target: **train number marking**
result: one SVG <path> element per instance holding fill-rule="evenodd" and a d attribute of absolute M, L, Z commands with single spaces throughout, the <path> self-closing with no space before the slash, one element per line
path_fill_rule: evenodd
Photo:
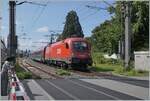
<path fill-rule="evenodd" d="M 57 54 L 61 54 L 61 49 L 59 48 L 56 50 Z"/>

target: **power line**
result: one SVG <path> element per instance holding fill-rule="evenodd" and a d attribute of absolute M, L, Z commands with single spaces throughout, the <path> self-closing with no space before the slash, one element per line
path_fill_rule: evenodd
<path fill-rule="evenodd" d="M 105 0 L 103 0 L 104 3 L 114 8 L 113 5 L 112 5 Z"/>
<path fill-rule="evenodd" d="M 94 9 L 96 9 L 98 10 L 94 12 L 89 14 L 86 16 L 82 18 L 81 18 L 80 22 L 82 19 L 82 21 L 87 19 L 91 16 L 95 14 L 100 10 L 106 10 L 106 8 L 97 7 L 97 5 L 96 7 L 97 2 L 94 2 L 95 5 L 93 6 L 89 6 L 90 4 L 85 5 L 86 8 Z M 81 14 L 84 15 L 86 14 Z M 88 10 L 89 13 L 89 9 Z M 93 3 L 92 2 L 92 4 L 93 4 Z"/>
<path fill-rule="evenodd" d="M 98 11 L 103 10 L 107 10 L 107 8 L 100 7 L 88 5 L 86 5 L 86 7 L 91 9 L 95 9 L 98 10 L 90 14 L 83 18 L 83 20 L 87 19 L 88 17 L 93 15 L 97 13 Z M 115 9 L 113 6 L 113 5 L 110 4 L 104 0 L 103 1 L 104 3 L 114 8 Z M 82 20 L 82 19 L 81 18 L 81 20 Z"/>
<path fill-rule="evenodd" d="M 30 21 L 34 21 L 35 17 L 36 19 L 36 14 L 34 14 L 31 19 L 33 19 Z M 39 12 L 39 5 L 35 10 L 34 12 Z"/>
<path fill-rule="evenodd" d="M 37 22 L 43 13 L 46 7 L 47 7 L 47 3 L 46 6 L 43 7 L 41 11 L 35 19 L 31 27 L 31 29 L 35 26 Z"/>
<path fill-rule="evenodd" d="M 99 11 L 94 11 L 96 12 L 93 12 L 90 14 L 86 16 L 79 21 L 81 21 L 85 20 L 91 16 L 97 13 Z"/>
<path fill-rule="evenodd" d="M 88 9 L 86 10 L 84 9 L 86 8 L 82 9 L 81 8 L 85 7 L 85 5 L 90 5 L 96 2 L 93 2 L 85 4 L 85 2 L 84 2 L 84 6 L 80 8 L 78 12 L 80 12 L 81 14 L 81 11 L 83 16 L 85 12 L 86 13 L 88 12 L 86 11 L 90 11 Z M 84 12 L 82 12 L 83 10 Z"/>
<path fill-rule="evenodd" d="M 85 6 L 91 9 L 103 10 L 107 10 L 107 8 L 105 8 L 94 6 L 87 5 Z"/>

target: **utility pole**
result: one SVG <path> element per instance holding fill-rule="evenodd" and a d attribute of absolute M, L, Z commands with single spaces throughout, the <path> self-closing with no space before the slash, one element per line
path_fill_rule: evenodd
<path fill-rule="evenodd" d="M 131 1 L 126 1 L 125 16 L 125 68 L 126 70 L 129 66 L 129 64 L 131 56 Z"/>
<path fill-rule="evenodd" d="M 57 33 L 59 32 L 63 32 L 60 30 L 54 30 L 56 31 L 52 30 L 49 30 L 49 33 L 51 34 L 45 35 L 43 36 L 51 38 L 50 39 L 50 44 L 51 44 L 56 41 L 56 40 L 60 34 Z"/>
<path fill-rule="evenodd" d="M 24 3 L 28 3 L 41 6 L 47 6 L 45 4 L 41 4 L 27 1 L 24 1 L 19 3 L 18 4 L 16 0 L 9 0 L 9 32 L 7 45 L 8 47 L 8 56 L 11 57 L 17 57 L 16 56 L 16 51 L 18 46 L 17 42 L 18 44 L 17 40 L 18 38 L 16 34 L 16 26 L 15 22 L 16 18 L 16 6 L 19 5 L 23 4 Z M 15 62 L 15 58 L 14 59 Z"/>
<path fill-rule="evenodd" d="M 15 57 L 16 56 L 17 42 L 16 30 L 15 19 L 16 5 L 16 1 L 13 0 L 13 1 L 10 0 L 9 3 L 9 28 L 8 43 L 8 55 L 11 57 Z"/>
<path fill-rule="evenodd" d="M 121 12 L 121 38 L 119 42 L 119 53 L 122 60 L 124 60 L 125 54 L 124 50 L 125 51 L 124 49 L 125 45 L 125 1 L 122 1 L 121 4 L 121 10 L 120 8 Z"/>

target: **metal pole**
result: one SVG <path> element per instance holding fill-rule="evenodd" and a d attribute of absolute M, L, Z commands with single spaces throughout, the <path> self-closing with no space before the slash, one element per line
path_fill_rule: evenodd
<path fill-rule="evenodd" d="M 125 34 L 124 36 L 125 32 L 124 29 L 125 31 L 124 26 L 125 28 L 124 24 L 125 26 L 124 20 L 125 22 L 125 1 L 122 1 L 121 6 L 121 36 L 120 47 L 120 51 L 121 59 L 124 60 L 125 55 L 124 57 L 125 54 L 124 49 L 124 45 L 125 41 L 124 43 Z"/>
<path fill-rule="evenodd" d="M 9 13 L 10 11 L 9 16 L 9 29 L 8 44 L 9 55 L 11 58 L 11 56 L 15 57 L 16 56 L 17 42 L 16 30 L 15 19 L 15 15 L 16 9 L 15 11 L 16 7 L 15 9 L 16 5 L 16 1 L 9 1 L 9 9 L 10 7 L 9 11 L 10 9 Z"/>
<path fill-rule="evenodd" d="M 128 1 L 126 4 L 126 8 L 125 11 L 126 9 L 125 13 L 126 11 L 125 22 L 125 68 L 126 70 L 129 66 L 131 51 L 131 16 L 130 11 L 131 13 L 131 9 L 130 6 L 131 8 L 130 3 L 132 2 Z"/>

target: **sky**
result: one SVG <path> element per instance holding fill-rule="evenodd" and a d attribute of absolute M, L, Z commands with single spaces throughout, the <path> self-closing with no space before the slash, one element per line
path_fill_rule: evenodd
<path fill-rule="evenodd" d="M 111 16 L 106 10 L 100 10 L 87 8 L 86 5 L 94 6 L 104 8 L 106 8 L 110 5 L 108 5 L 101 0 L 26 0 L 27 1 L 31 1 L 35 3 L 47 5 L 45 6 L 37 5 L 26 3 L 19 5 L 16 6 L 16 35 L 18 35 L 18 41 L 19 49 L 24 50 L 29 49 L 35 51 L 40 49 L 44 47 L 47 43 L 44 42 L 49 42 L 49 37 L 46 35 L 50 35 L 50 31 L 54 31 L 56 33 L 60 33 L 63 31 L 64 25 L 64 21 L 65 23 L 67 13 L 72 10 L 76 11 L 79 18 L 79 21 L 82 27 L 83 32 L 85 36 L 85 37 L 90 36 L 92 35 L 91 31 L 97 26 L 104 22 L 106 20 L 112 19 L 111 18 L 112 14 Z M 1 35 L 5 40 L 6 42 L 9 31 L 9 6 L 8 4 L 9 0 L 3 0 L 2 5 L 2 27 L 1 25 L 2 30 Z M 111 0 L 107 0 L 108 3 L 114 5 L 112 4 L 116 1 Z M 18 3 L 24 1 L 24 0 L 18 0 Z"/>

